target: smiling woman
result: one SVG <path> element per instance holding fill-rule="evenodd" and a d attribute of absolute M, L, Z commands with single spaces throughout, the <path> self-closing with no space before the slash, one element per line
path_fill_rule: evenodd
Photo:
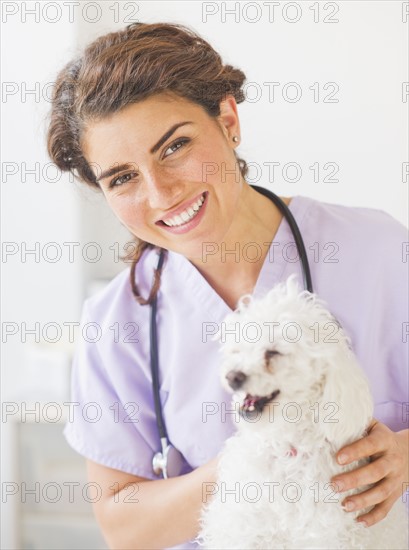
<path fill-rule="evenodd" d="M 82 136 L 82 148 L 85 157 L 91 166 L 101 167 L 102 173 L 97 179 L 110 207 L 131 233 L 147 243 L 151 243 L 163 249 L 181 253 L 199 266 L 205 273 L 207 268 L 201 260 L 204 241 L 212 242 L 233 241 L 229 234 L 236 239 L 239 229 L 234 227 L 234 215 L 240 203 L 253 202 L 249 186 L 244 187 L 234 152 L 235 143 L 230 136 L 239 132 L 237 110 L 234 98 L 230 96 L 220 101 L 220 114 L 215 118 L 209 116 L 202 106 L 178 96 L 171 91 L 161 93 L 127 106 L 110 118 L 89 123 Z M 249 238 L 252 232 L 250 226 L 247 230 Z M 264 198 L 254 193 L 259 201 Z M 253 232 L 253 239 L 260 237 Z M 265 234 L 266 241 L 272 235 Z"/>
<path fill-rule="evenodd" d="M 99 342 L 80 341 L 74 360 L 72 374 L 72 401 L 82 404 L 97 402 L 103 411 L 97 423 L 90 423 L 79 415 L 65 427 L 65 436 L 72 447 L 87 458 L 89 480 L 100 485 L 103 496 L 93 507 L 109 547 L 122 549 L 171 547 L 196 548 L 203 484 L 216 481 L 217 456 L 225 441 L 235 432 L 235 423 L 230 414 L 231 395 L 221 386 L 218 373 L 220 343 L 205 338 L 204 327 L 219 325 L 244 293 L 263 296 L 275 284 L 293 274 L 302 279 L 301 260 L 287 250 L 294 245 L 292 231 L 274 202 L 246 182 L 248 164 L 235 153 L 241 139 L 237 104 L 243 101 L 244 72 L 222 62 L 220 55 L 202 38 L 183 25 L 162 23 L 138 23 L 98 38 L 60 72 L 54 86 L 48 133 L 48 153 L 57 166 L 102 193 L 112 211 L 138 242 L 131 269 L 125 269 L 101 292 L 85 301 L 81 323 L 94 322 L 103 328 Z M 342 480 L 350 488 L 377 482 L 379 489 L 363 492 L 355 503 L 358 508 L 375 507 L 363 517 L 369 524 L 380 521 L 400 495 L 408 462 L 406 421 L 399 408 L 408 401 L 407 348 L 400 337 L 408 303 L 405 266 L 400 257 L 401 243 L 407 239 L 405 228 L 383 211 L 325 203 L 302 196 L 281 198 L 297 221 L 306 243 L 315 290 L 350 335 L 360 362 L 371 382 L 380 422 L 375 420 L 367 437 L 351 445 L 348 453 L 374 457 L 371 465 Z M 159 398 L 170 442 L 181 452 L 181 475 L 162 480 L 151 462 L 163 443 L 158 436 L 150 363 L 158 361 Z M 157 305 L 157 353 L 149 345 L 152 329 L 148 305 Z M 336 245 L 340 258 L 316 262 L 317 244 L 321 253 L 328 244 Z M 113 325 L 125 331 L 129 326 L 138 327 L 138 339 L 112 338 Z M 382 254 L 367 245 L 375 241 Z M 355 278 L 358 264 L 360 279 Z"/>
<path fill-rule="evenodd" d="M 190 198 L 183 194 L 184 190 L 169 181 L 169 174 L 178 175 L 178 169 L 171 155 L 181 156 L 182 150 L 194 148 L 195 167 L 189 163 L 196 180 L 202 178 L 202 171 L 217 166 L 221 156 L 214 158 L 215 146 L 209 148 L 210 142 L 206 133 L 212 125 L 212 137 L 217 133 L 216 119 L 220 114 L 220 102 L 229 96 L 239 103 L 245 99 L 242 88 L 246 76 L 242 71 L 229 65 L 223 65 L 220 55 L 203 39 L 190 29 L 181 25 L 133 23 L 121 31 L 101 36 L 85 50 L 83 56 L 69 63 L 59 74 L 53 92 L 51 117 L 48 135 L 48 153 L 60 170 L 68 170 L 81 180 L 96 188 L 99 184 L 109 200 L 119 206 L 119 197 L 123 199 L 130 182 L 134 186 L 143 179 L 145 184 L 137 197 L 143 203 L 148 191 L 153 196 L 152 182 L 147 182 L 145 168 L 151 169 L 140 155 L 146 154 L 150 163 L 154 154 L 158 172 L 151 177 L 166 177 L 173 194 L 160 204 L 163 215 L 169 217 L 170 209 L 178 206 L 178 199 L 195 199 L 190 188 Z M 138 244 L 134 258 L 134 267 L 145 248 L 157 245 L 150 237 L 131 230 Z M 245 161 L 237 157 L 233 148 L 230 163 L 243 177 L 248 173 Z M 189 110 L 199 121 L 186 121 Z M 148 111 L 140 103 L 147 99 Z M 176 133 L 178 138 L 170 144 L 169 140 Z M 141 303 L 147 303 L 134 289 Z M 110 143 L 108 159 L 106 143 Z M 182 131 L 191 134 L 184 138 Z M 143 133 L 134 130 L 143 127 Z M 200 147 L 201 157 L 195 150 Z M 128 226 L 126 216 L 124 222 Z"/>

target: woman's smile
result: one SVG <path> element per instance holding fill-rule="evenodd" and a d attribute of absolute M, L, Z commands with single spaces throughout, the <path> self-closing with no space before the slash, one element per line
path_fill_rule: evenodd
<path fill-rule="evenodd" d="M 169 231 L 174 234 L 179 234 L 188 232 L 198 225 L 202 219 L 207 206 L 209 193 L 205 192 L 200 195 L 198 199 L 194 199 L 194 201 L 188 201 L 188 206 L 186 207 L 186 203 L 176 210 L 169 216 L 164 219 L 158 221 L 156 224 L 161 226 L 167 231 Z"/>

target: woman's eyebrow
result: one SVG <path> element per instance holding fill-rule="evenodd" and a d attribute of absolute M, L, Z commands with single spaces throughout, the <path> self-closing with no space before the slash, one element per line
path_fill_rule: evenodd
<path fill-rule="evenodd" d="M 170 127 L 166 132 L 150 150 L 150 154 L 154 154 L 161 146 L 178 128 L 187 124 L 193 124 L 193 121 L 186 121 L 177 123 Z M 98 182 L 104 179 L 129 168 L 134 168 L 135 164 L 127 164 L 117 165 L 118 164 L 102 172 L 100 176 L 96 181 Z"/>
<path fill-rule="evenodd" d="M 124 170 L 131 169 L 135 169 L 136 165 L 133 163 L 131 164 L 128 163 L 120 165 L 116 164 L 112 167 L 101 173 L 100 177 L 94 181 L 99 182 L 104 179 L 112 176 Z"/>
<path fill-rule="evenodd" d="M 169 129 L 159 140 L 150 150 L 151 154 L 155 153 L 168 138 L 180 127 L 187 124 L 193 124 L 193 122 L 191 121 L 185 121 L 183 122 L 177 123 L 170 128 Z"/>

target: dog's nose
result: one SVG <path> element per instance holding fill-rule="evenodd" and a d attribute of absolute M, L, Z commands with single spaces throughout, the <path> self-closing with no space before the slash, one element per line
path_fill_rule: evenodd
<path fill-rule="evenodd" d="M 247 378 L 246 374 L 240 371 L 239 371 L 232 370 L 227 373 L 226 378 L 231 388 L 235 390 L 240 388 L 246 379 Z"/>

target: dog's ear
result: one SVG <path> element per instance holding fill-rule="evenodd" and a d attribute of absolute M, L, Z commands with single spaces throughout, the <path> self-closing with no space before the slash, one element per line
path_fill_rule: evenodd
<path fill-rule="evenodd" d="M 322 382 L 322 395 L 319 405 L 319 425 L 326 439 L 333 444 L 335 452 L 345 445 L 353 442 L 362 437 L 372 418 L 373 412 L 373 402 L 368 381 L 354 354 L 348 345 L 348 341 L 344 340 L 339 347 L 331 362 L 326 365 Z"/>
<path fill-rule="evenodd" d="M 337 332 L 332 337 L 323 342 L 323 346 L 334 346 L 329 355 L 323 354 L 323 361 L 327 361 L 319 368 L 323 374 L 321 382 L 322 386 L 322 392 L 319 404 L 319 421 L 321 429 L 328 441 L 333 444 L 335 451 L 348 444 L 362 437 L 372 418 L 374 407 L 368 379 L 358 362 L 353 350 L 351 341 L 339 322 L 331 315 L 331 326 L 337 325 Z"/>

